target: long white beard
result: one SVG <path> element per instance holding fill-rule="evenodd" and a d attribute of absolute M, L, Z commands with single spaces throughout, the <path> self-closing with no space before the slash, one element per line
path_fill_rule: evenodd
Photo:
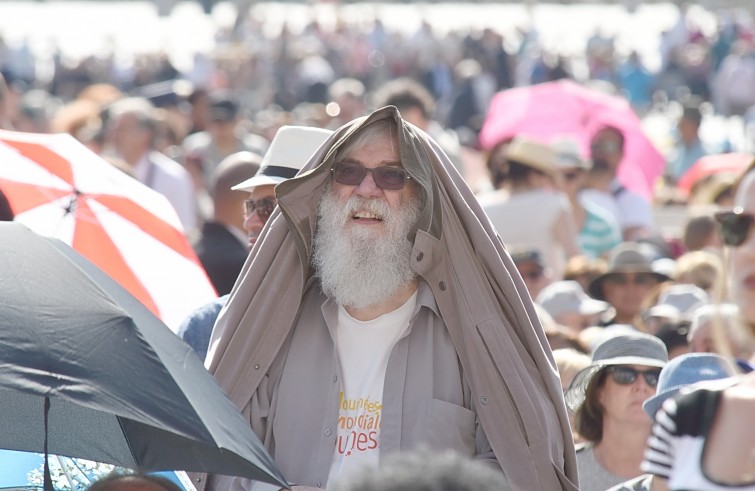
<path fill-rule="evenodd" d="M 410 266 L 412 245 L 406 237 L 417 221 L 419 214 L 419 200 L 414 199 L 403 205 L 399 211 L 394 213 L 386 203 L 380 200 L 351 197 L 345 204 L 340 204 L 334 193 L 326 188 L 318 207 L 318 226 L 314 241 L 313 262 L 320 278 L 323 291 L 345 307 L 362 308 L 388 300 L 401 288 L 413 280 L 415 275 Z M 372 227 L 349 224 L 355 210 L 367 210 L 383 218 L 384 234 Z"/>

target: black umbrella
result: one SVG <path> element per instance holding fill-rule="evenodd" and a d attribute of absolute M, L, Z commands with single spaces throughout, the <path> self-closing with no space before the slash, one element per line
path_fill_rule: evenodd
<path fill-rule="evenodd" d="M 240 476 L 286 486 L 286 482 L 244 418 L 205 369 L 190 347 L 174 335 L 164 324 L 106 274 L 62 242 L 37 235 L 20 224 L 0 222 L 0 448 L 44 452 L 82 458 L 148 471 L 174 469 Z"/>

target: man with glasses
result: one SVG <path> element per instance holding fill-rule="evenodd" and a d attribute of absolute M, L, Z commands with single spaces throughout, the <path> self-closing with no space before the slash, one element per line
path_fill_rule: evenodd
<path fill-rule="evenodd" d="M 437 143 L 416 127 L 404 121 L 395 107 L 387 106 L 338 129 L 298 176 L 277 186 L 278 207 L 262 233 L 214 329 L 206 365 L 242 412 L 294 489 L 329 488 L 364 466 L 375 466 L 388 455 L 424 447 L 436 452 L 452 450 L 502 470 L 512 489 L 576 489 L 576 461 L 561 389 L 543 330 L 511 260 L 476 200 Z M 272 489 L 246 479 L 218 476 L 195 478 L 198 489 L 225 490 Z"/>
<path fill-rule="evenodd" d="M 244 225 L 245 217 L 239 212 L 250 194 L 242 190 L 234 190 L 230 188 L 256 172 L 260 166 L 261 157 L 255 153 L 245 151 L 232 154 L 224 159 L 212 175 L 212 186 L 210 190 L 212 201 L 212 219 L 205 221 L 198 233 L 190 235 L 192 246 L 217 292 L 219 296 L 228 295 L 248 255 L 248 241 Z"/>
<path fill-rule="evenodd" d="M 192 347 L 201 359 L 205 358 L 212 329 L 219 313 L 226 301 L 246 258 L 248 252 L 255 244 L 260 234 L 276 205 L 275 186 L 296 175 L 296 174 L 320 145 L 333 133 L 329 130 L 298 126 L 282 126 L 273 139 L 254 176 L 241 182 L 236 178 L 231 182 L 238 183 L 231 188 L 228 177 L 220 178 L 225 172 L 216 175 L 215 192 L 228 197 L 222 204 L 222 210 L 216 210 L 216 217 L 221 213 L 224 218 L 223 223 L 227 226 L 237 226 L 240 221 L 247 236 L 243 238 L 244 254 L 240 264 L 234 262 L 233 266 L 229 265 L 228 261 L 234 261 L 234 252 L 229 247 L 225 247 L 225 257 L 215 257 L 213 263 L 225 262 L 224 273 L 228 277 L 230 267 L 237 268 L 231 279 L 225 278 L 223 283 L 216 287 L 221 296 L 213 302 L 201 307 L 187 317 L 179 328 L 178 335 Z M 246 160 L 253 161 L 258 160 L 249 151 L 231 155 L 232 161 L 228 164 L 224 161 L 218 169 L 222 170 L 226 166 L 239 167 L 233 162 Z M 238 192 L 250 193 L 240 204 L 238 200 Z M 201 260 L 207 249 L 203 248 L 198 251 Z M 207 272 L 213 279 L 212 266 Z M 228 175 L 237 176 L 238 172 L 234 171 Z M 210 258 L 206 258 L 201 261 L 204 265 Z"/>
<path fill-rule="evenodd" d="M 606 272 L 595 278 L 589 285 L 588 292 L 594 299 L 607 301 L 613 307 L 614 315 L 602 321 L 601 325 L 605 326 L 615 324 L 635 324 L 636 316 L 640 313 L 643 299 L 650 290 L 661 282 L 669 279 L 667 275 L 654 271 L 651 260 L 640 244 L 632 242 L 624 242 L 613 249 L 609 255 L 607 268 Z"/>
<path fill-rule="evenodd" d="M 583 193 L 583 198 L 611 212 L 621 227 L 624 240 L 636 240 L 648 235 L 654 228 L 652 209 L 650 203 L 638 194 L 624 187 L 617 179 L 618 168 L 624 157 L 624 135 L 620 130 L 614 127 L 606 126 L 597 131 L 591 141 L 591 153 L 592 167 L 589 172 L 587 188 Z"/>

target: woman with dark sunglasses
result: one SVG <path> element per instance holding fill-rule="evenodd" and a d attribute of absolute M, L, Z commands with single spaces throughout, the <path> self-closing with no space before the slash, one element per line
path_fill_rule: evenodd
<path fill-rule="evenodd" d="M 637 331 L 612 336 L 598 344 L 593 351 L 591 364 L 577 373 L 565 395 L 566 406 L 575 413 L 575 429 L 587 443 L 577 447 L 577 460 L 581 491 L 601 491 L 642 474 L 640 467 L 647 439 L 651 429 L 651 421 L 643 409 L 644 401 L 655 394 L 661 368 L 669 361 L 665 345 L 656 337 Z"/>
<path fill-rule="evenodd" d="M 714 491 L 725 490 L 742 490 L 755 491 L 755 400 L 755 371 L 751 373 L 701 385 L 675 399 L 668 399 L 657 413 L 643 468 L 654 474 L 652 491 L 697 489 Z M 731 299 L 737 306 L 750 334 L 755 334 L 755 160 L 743 174 L 735 188 L 734 209 L 716 214 L 727 250 L 726 264 Z"/>

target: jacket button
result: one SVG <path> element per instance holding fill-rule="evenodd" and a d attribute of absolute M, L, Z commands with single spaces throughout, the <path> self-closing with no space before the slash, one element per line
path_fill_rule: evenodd
<path fill-rule="evenodd" d="M 315 487 L 319 487 L 317 488 L 321 487 L 321 485 L 320 481 L 317 481 L 314 483 Z"/>
<path fill-rule="evenodd" d="M 330 428 L 326 428 L 324 431 L 324 435 L 326 436 L 330 436 L 331 432 Z"/>
<path fill-rule="evenodd" d="M 337 374 L 336 376 L 335 374 L 332 378 L 332 383 L 336 383 L 338 380 Z"/>
<path fill-rule="evenodd" d="M 418 261 L 421 261 L 423 258 L 425 253 L 421 252 L 420 251 L 416 257 L 417 262 Z"/>
<path fill-rule="evenodd" d="M 258 365 L 254 365 L 256 366 L 253 368 L 258 369 L 260 368 L 260 365 L 256 364 Z"/>
<path fill-rule="evenodd" d="M 488 396 L 484 395 L 480 397 L 480 401 L 482 405 L 487 405 L 488 403 Z"/>
<path fill-rule="evenodd" d="M 446 289 L 446 283 L 443 281 L 442 280 L 439 284 L 439 289 L 440 287 L 441 291 L 445 291 Z"/>

